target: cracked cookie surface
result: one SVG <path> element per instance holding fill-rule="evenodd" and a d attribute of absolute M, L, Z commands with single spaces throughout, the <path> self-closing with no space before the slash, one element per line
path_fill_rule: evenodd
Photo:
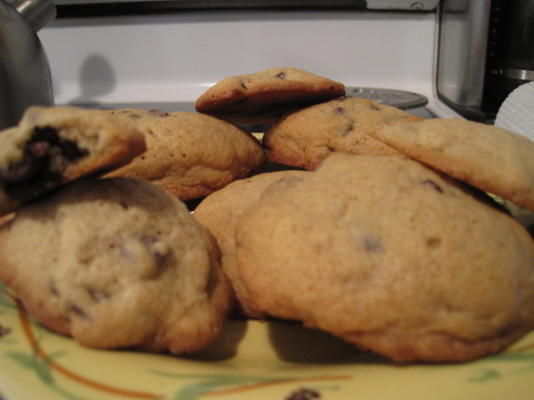
<path fill-rule="evenodd" d="M 422 118 L 393 107 L 380 104 L 367 99 L 352 97 L 344 97 L 306 108 L 287 115 L 270 127 L 263 137 L 263 143 L 267 151 L 267 156 L 270 161 L 311 170 L 315 169 L 322 160 L 334 152 L 344 152 L 356 154 L 389 155 L 398 153 L 395 149 L 370 136 L 370 133 L 384 125 L 394 125 L 422 120 Z"/>
<path fill-rule="evenodd" d="M 112 118 L 103 111 L 68 107 L 31 107 L 26 111 L 18 125 L 0 133 L 0 213 L 4 214 L 34 198 L 70 181 L 91 174 L 101 173 L 126 164 L 146 149 L 143 135 L 136 129 Z"/>
<path fill-rule="evenodd" d="M 189 112 L 167 112 L 156 110 L 122 109 L 109 111 L 113 117 L 131 124 L 145 134 L 147 151 L 135 159 L 128 165 L 107 175 L 113 177 L 136 177 L 146 179 L 182 200 L 188 200 L 202 197 L 225 186 L 233 180 L 247 176 L 253 171 L 261 167 L 265 160 L 264 152 L 258 141 L 250 134 L 229 123 L 204 114 Z"/>
<path fill-rule="evenodd" d="M 298 68 L 290 67 L 278 67 L 264 70 L 254 73 L 239 75 L 226 78 L 218 82 L 199 97 L 196 102 L 196 110 L 238 124 L 256 124 L 270 122 L 278 118 L 283 114 L 308 105 L 318 103 L 345 95 L 345 88 L 343 84 Z"/>
<path fill-rule="evenodd" d="M 431 170 L 408 158 L 393 156 L 357 156 L 339 153 L 331 156 L 309 178 L 259 201 L 241 216 L 236 233 L 238 270 L 247 291 L 260 311 L 279 318 L 300 320 L 307 326 L 324 330 L 362 347 L 399 361 L 465 361 L 501 350 L 534 328 L 534 245 L 526 230 L 510 217 L 475 200 Z"/>
<path fill-rule="evenodd" d="M 53 195 L 21 208 L 13 219 L 2 226 L 0 233 L 0 277 L 20 299 L 29 313 L 47 328 L 72 337 L 84 345 L 97 348 L 119 348 L 132 347 L 154 351 L 168 350 L 177 354 L 196 350 L 210 343 L 221 331 L 223 321 L 231 305 L 232 293 L 218 262 L 218 250 L 212 235 L 193 219 L 184 204 L 164 191 L 143 180 L 124 178 L 79 181 Z"/>

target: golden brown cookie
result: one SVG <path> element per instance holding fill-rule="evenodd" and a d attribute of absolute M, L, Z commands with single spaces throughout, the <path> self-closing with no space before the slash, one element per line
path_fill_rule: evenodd
<path fill-rule="evenodd" d="M 195 106 L 197 111 L 215 116 L 233 123 L 242 124 L 255 124 L 269 122 L 277 119 L 283 114 L 308 105 L 322 102 L 345 95 L 345 88 L 343 84 L 301 69 L 290 67 L 281 67 L 268 69 L 253 73 L 234 76 L 223 79 L 211 87 L 198 98 Z"/>
<path fill-rule="evenodd" d="M 237 270 L 235 256 L 236 251 L 235 236 L 235 229 L 241 216 L 245 210 L 254 205 L 274 185 L 278 186 L 284 182 L 304 179 L 312 172 L 287 170 L 260 174 L 245 179 L 237 180 L 231 183 L 224 188 L 209 195 L 194 210 L 194 218 L 205 226 L 217 240 L 221 253 L 221 264 L 234 289 L 242 311 L 246 316 L 253 317 L 262 316 L 255 308 L 253 303 L 248 297 Z"/>
<path fill-rule="evenodd" d="M 437 118 L 416 123 L 391 126 L 372 132 L 372 136 L 384 142 L 407 155 L 455 178 L 466 182 L 483 190 L 496 194 L 534 211 L 534 142 L 525 137 L 495 126 L 456 118 L 445 119 Z"/>
<path fill-rule="evenodd" d="M 344 152 L 356 154 L 389 155 L 398 154 L 396 150 L 373 138 L 370 133 L 385 125 L 394 125 L 421 120 L 421 118 L 394 107 L 383 105 L 370 100 L 356 97 L 345 97 L 309 107 L 287 115 L 271 126 L 264 136 L 263 143 L 266 148 L 268 160 L 282 164 L 312 170 L 316 168 L 321 161 L 333 152 Z"/>
<path fill-rule="evenodd" d="M 2 226 L 0 232 L 0 278 L 12 289 L 31 315 L 47 328 L 72 337 L 85 346 L 99 348 L 116 348 L 133 347 L 153 351 L 168 350 L 176 354 L 198 350 L 214 340 L 219 333 L 231 303 L 231 289 L 220 268 L 216 243 L 207 230 L 195 221 L 183 203 L 148 182 L 136 179 L 116 178 L 110 179 L 81 180 L 46 198 L 20 208 L 12 222 Z"/>
<path fill-rule="evenodd" d="M 68 182 L 86 175 L 100 173 L 124 165 L 146 149 L 143 135 L 136 129 L 112 118 L 103 111 L 68 107 L 31 107 L 24 114 L 18 126 L 0 132 L 0 214 L 8 213 L 17 207 L 40 195 Z"/>
<path fill-rule="evenodd" d="M 109 112 L 118 120 L 128 122 L 145 134 L 147 151 L 135 159 L 128 165 L 109 174 L 110 177 L 138 177 L 148 180 L 182 200 L 187 200 L 202 197 L 225 186 L 233 180 L 247 176 L 254 170 L 258 169 L 263 165 L 265 158 L 264 152 L 259 143 L 252 135 L 224 121 L 200 113 L 184 112 L 166 112 L 155 110 L 120 109 Z"/>
<path fill-rule="evenodd" d="M 238 269 L 246 289 L 259 310 L 277 317 L 302 321 L 307 326 L 327 331 L 346 340 L 400 362 L 417 361 L 465 361 L 500 351 L 534 328 L 534 245 L 526 230 L 512 218 L 481 203 L 441 178 L 437 173 L 408 158 L 393 156 L 357 156 L 338 153 L 329 157 L 313 175 L 271 196 L 266 196 L 241 216 L 236 233 Z"/>

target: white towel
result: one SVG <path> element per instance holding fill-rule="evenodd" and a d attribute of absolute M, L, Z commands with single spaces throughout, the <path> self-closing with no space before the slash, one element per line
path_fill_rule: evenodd
<path fill-rule="evenodd" d="M 504 101 L 498 111 L 495 121 L 495 125 L 525 136 L 534 141 L 534 81 L 522 85 L 512 91 Z"/>

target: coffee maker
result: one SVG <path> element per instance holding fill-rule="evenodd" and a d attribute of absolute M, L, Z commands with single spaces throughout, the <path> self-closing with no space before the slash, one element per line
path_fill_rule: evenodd
<path fill-rule="evenodd" d="M 439 27 L 436 81 L 437 94 L 440 99 L 460 114 L 468 119 L 491 122 L 495 115 L 506 96 L 517 87 L 534 79 L 534 0 L 442 0 L 439 9 Z"/>

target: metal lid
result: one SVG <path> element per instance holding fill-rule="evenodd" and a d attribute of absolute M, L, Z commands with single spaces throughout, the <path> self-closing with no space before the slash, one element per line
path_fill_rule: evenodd
<path fill-rule="evenodd" d="M 400 90 L 379 88 L 357 87 L 346 87 L 346 96 L 352 96 L 366 98 L 377 102 L 383 104 L 396 107 L 402 109 L 407 109 L 419 107 L 426 105 L 429 99 L 423 95 L 416 93 Z"/>

